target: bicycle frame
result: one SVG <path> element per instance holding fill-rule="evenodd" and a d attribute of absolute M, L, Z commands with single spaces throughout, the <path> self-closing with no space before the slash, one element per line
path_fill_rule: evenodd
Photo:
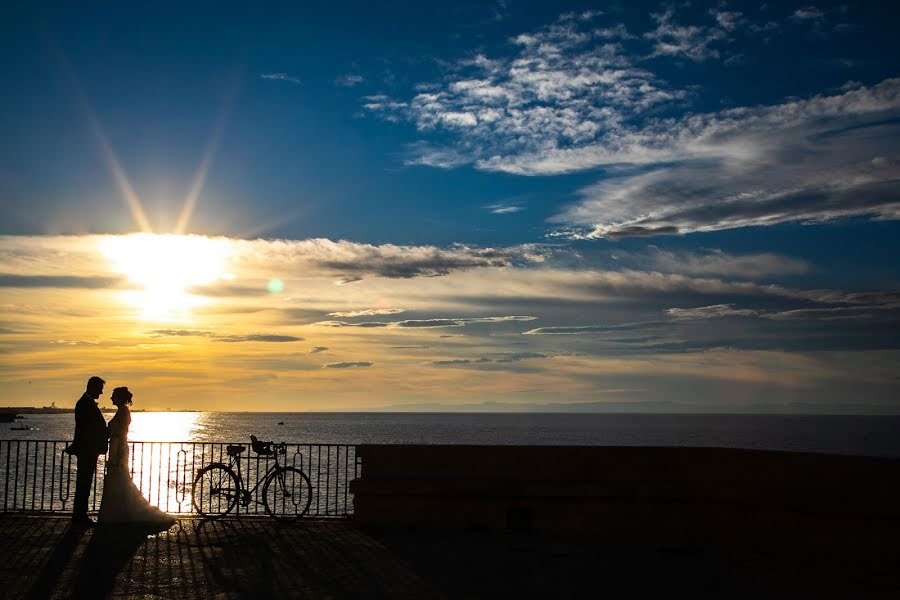
<path fill-rule="evenodd" d="M 238 481 L 240 498 L 242 506 L 247 506 L 251 502 L 262 505 L 264 504 L 262 501 L 253 499 L 253 496 L 256 491 L 270 476 L 274 472 L 278 470 L 281 466 L 278 461 L 278 450 L 273 451 L 274 463 L 262 475 L 258 476 L 257 480 L 254 486 L 248 490 L 244 481 L 240 465 L 241 464 L 240 455 L 231 455 L 228 467 L 235 471 Z M 251 460 L 255 457 L 247 456 L 245 460 Z M 257 455 L 255 460 L 260 460 L 261 456 Z"/>

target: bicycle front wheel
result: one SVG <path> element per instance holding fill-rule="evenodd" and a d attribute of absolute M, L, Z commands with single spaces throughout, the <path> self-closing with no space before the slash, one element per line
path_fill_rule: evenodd
<path fill-rule="evenodd" d="M 311 502 L 312 492 L 311 482 L 305 473 L 294 467 L 281 467 L 272 473 L 265 482 L 262 490 L 263 494 L 266 513 L 278 520 L 291 521 L 297 519 L 307 513 Z"/>
<path fill-rule="evenodd" d="M 236 505 L 240 494 L 240 486 L 236 475 L 229 467 L 221 463 L 212 463 L 199 471 L 193 483 L 192 492 L 192 502 L 194 507 L 201 516 L 211 519 L 221 518 L 231 512 Z"/>

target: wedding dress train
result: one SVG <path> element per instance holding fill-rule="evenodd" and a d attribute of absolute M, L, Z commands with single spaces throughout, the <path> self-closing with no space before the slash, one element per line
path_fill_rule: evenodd
<path fill-rule="evenodd" d="M 128 430 L 131 420 L 130 409 L 126 406 L 121 406 L 109 424 L 110 439 L 109 454 L 107 462 L 107 470 L 104 480 L 104 487 L 98 519 L 99 523 L 128 523 L 152 525 L 163 529 L 175 524 L 175 519 L 166 513 L 151 505 L 144 497 L 131 479 L 128 470 L 129 447 L 127 441 Z"/>

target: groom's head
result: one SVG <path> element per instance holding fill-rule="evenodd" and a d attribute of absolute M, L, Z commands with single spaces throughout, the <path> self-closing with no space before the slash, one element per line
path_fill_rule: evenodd
<path fill-rule="evenodd" d="M 99 398 L 102 393 L 105 382 L 101 377 L 93 376 L 88 380 L 87 385 L 86 392 L 89 396 L 95 400 Z"/>

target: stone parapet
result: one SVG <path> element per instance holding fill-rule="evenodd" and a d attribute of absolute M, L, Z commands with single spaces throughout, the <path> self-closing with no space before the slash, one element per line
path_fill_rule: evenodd
<path fill-rule="evenodd" d="M 495 446 L 399 445 L 362 445 L 357 450 L 362 462 L 361 477 L 352 482 L 356 522 L 364 526 L 537 531 L 546 533 L 692 537 L 720 541 L 796 543 L 801 546 L 827 547 L 848 544 L 894 548 L 900 532 L 900 460 L 896 459 L 715 448 Z"/>

